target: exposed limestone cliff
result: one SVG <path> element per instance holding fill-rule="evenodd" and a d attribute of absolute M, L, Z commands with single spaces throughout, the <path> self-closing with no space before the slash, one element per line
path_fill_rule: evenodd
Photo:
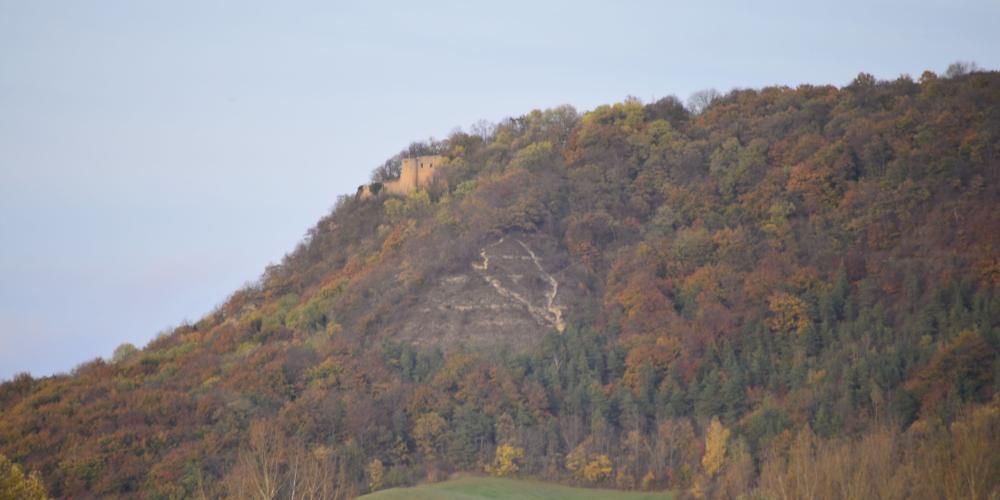
<path fill-rule="evenodd" d="M 573 279 L 561 272 L 554 263 L 560 259 L 554 242 L 542 236 L 511 234 L 483 247 L 479 254 L 480 259 L 471 263 L 467 271 L 442 277 L 434 283 L 413 310 L 415 314 L 400 328 L 400 336 L 418 344 L 452 344 L 460 341 L 482 347 L 513 346 L 516 350 L 532 345 L 547 331 L 564 331 L 567 306 L 575 300 L 575 288 L 566 284 Z"/>

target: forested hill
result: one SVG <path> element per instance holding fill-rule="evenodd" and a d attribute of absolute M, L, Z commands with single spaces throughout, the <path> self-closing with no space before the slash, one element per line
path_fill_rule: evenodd
<path fill-rule="evenodd" d="M 376 171 L 376 180 L 391 178 L 404 155 L 439 154 L 447 157 L 433 188 L 406 196 L 342 197 L 293 252 L 202 320 L 156 339 L 141 351 L 122 346 L 111 359 L 85 363 L 68 375 L 36 379 L 24 374 L 0 386 L 0 453 L 40 475 L 52 496 L 82 498 L 292 497 L 342 497 L 474 471 L 584 485 L 721 497 L 756 489 L 763 495 L 832 498 L 984 498 L 1000 489 L 1000 172 L 1000 72 L 879 80 L 864 73 L 844 88 L 811 85 L 731 91 L 692 113 L 672 97 L 647 104 L 633 99 L 580 114 L 569 106 L 538 111 L 432 143 L 415 144 Z"/>

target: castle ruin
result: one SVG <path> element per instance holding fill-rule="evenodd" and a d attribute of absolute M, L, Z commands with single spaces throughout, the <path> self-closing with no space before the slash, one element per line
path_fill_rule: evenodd
<path fill-rule="evenodd" d="M 404 196 L 417 190 L 426 189 L 430 186 L 439 166 L 445 161 L 445 157 L 440 155 L 428 155 L 402 159 L 400 175 L 398 179 L 383 182 L 360 186 L 358 190 L 358 198 L 367 199 L 382 193 L 395 194 Z"/>

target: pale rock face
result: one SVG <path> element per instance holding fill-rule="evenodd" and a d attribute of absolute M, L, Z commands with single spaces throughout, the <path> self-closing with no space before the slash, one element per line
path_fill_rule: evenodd
<path fill-rule="evenodd" d="M 579 288 L 576 281 L 558 267 L 557 262 L 563 261 L 554 240 L 545 236 L 510 234 L 484 246 L 466 271 L 437 279 L 413 306 L 405 322 L 399 326 L 397 336 L 416 345 L 439 345 L 446 348 L 461 343 L 467 346 L 487 349 L 507 346 L 516 351 L 525 350 L 535 345 L 547 331 L 561 332 L 565 329 L 568 306 L 576 300 Z"/>

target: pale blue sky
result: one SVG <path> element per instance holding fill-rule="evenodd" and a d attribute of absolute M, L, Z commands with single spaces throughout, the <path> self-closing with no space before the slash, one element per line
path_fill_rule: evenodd
<path fill-rule="evenodd" d="M 683 99 L 698 89 L 809 83 L 846 84 L 861 70 L 886 78 L 944 69 L 954 60 L 971 60 L 990 70 L 1000 67 L 1000 1 L 679 2 L 591 1 L 415 2 L 256 2 L 68 0 L 0 0 L 0 380 L 24 370 L 39 376 L 68 370 L 127 341 L 141 346 L 166 327 L 199 318 L 289 250 L 340 195 L 353 192 L 373 168 L 413 140 L 446 136 L 453 128 L 567 103 L 584 110 L 633 95 L 644 100 L 674 94 Z"/>

